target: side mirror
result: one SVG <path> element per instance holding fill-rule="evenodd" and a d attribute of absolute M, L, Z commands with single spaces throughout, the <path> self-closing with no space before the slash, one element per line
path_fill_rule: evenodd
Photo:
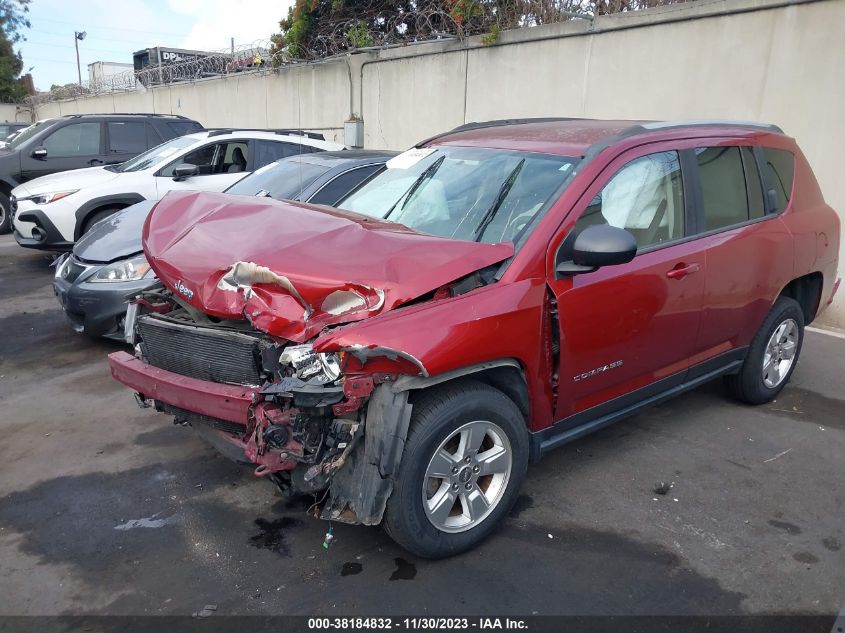
<path fill-rule="evenodd" d="M 46 149 L 42 147 L 36 147 L 31 154 L 32 157 L 38 159 L 42 159 L 47 157 L 48 153 Z"/>
<path fill-rule="evenodd" d="M 586 228 L 578 234 L 570 248 L 566 248 L 568 240 L 565 240 L 558 252 L 556 260 L 556 274 L 558 278 L 568 275 L 591 272 L 602 266 L 623 264 L 631 261 L 637 253 L 637 245 L 634 236 L 629 232 L 623 229 L 607 225 L 593 225 Z"/>
<path fill-rule="evenodd" d="M 183 181 L 191 177 L 199 174 L 199 167 L 195 165 L 183 164 L 176 165 L 173 171 L 173 181 Z"/>

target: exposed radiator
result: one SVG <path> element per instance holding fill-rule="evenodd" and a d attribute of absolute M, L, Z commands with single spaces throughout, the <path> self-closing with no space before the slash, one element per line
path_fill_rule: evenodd
<path fill-rule="evenodd" d="M 225 330 L 170 322 L 150 315 L 138 317 L 137 330 L 141 340 L 142 353 L 149 364 L 174 373 L 199 379 L 221 383 L 257 386 L 262 383 L 259 358 L 262 341 L 258 336 Z"/>

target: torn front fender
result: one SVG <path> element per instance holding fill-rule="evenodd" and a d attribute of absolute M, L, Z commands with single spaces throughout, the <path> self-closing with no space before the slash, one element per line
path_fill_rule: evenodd
<path fill-rule="evenodd" d="M 337 327 L 320 335 L 313 343 L 317 352 L 346 351 L 344 372 L 350 374 L 404 374 L 435 377 L 468 367 L 509 359 L 515 359 L 523 369 L 532 405 L 530 424 L 533 431 L 544 428 L 552 423 L 552 368 L 545 354 L 548 342 L 544 338 L 544 307 L 546 288 L 544 279 L 529 279 L 507 284 L 491 284 L 459 296 L 407 307 L 402 310 L 380 315 L 368 320 Z M 357 367 L 350 367 L 350 357 L 356 361 Z"/>
<path fill-rule="evenodd" d="M 380 523 L 388 500 L 393 490 L 394 479 L 399 467 L 410 422 L 412 407 L 408 401 L 408 392 L 394 393 L 389 384 L 381 384 L 374 390 L 368 404 L 364 430 L 364 442 L 358 444 L 349 456 L 343 468 L 339 469 L 331 481 L 330 496 L 322 511 L 322 518 L 350 523 L 376 525 Z"/>

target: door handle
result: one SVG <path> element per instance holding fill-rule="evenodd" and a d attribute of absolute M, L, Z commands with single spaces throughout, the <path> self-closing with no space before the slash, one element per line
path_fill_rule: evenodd
<path fill-rule="evenodd" d="M 699 271 L 700 267 L 697 263 L 687 264 L 683 263 L 679 263 L 672 269 L 666 273 L 666 276 L 671 279 L 681 279 L 688 275 Z"/>
<path fill-rule="evenodd" d="M 88 164 L 92 166 L 101 165 L 103 164 L 103 161 L 98 159 L 92 159 L 88 161 Z"/>

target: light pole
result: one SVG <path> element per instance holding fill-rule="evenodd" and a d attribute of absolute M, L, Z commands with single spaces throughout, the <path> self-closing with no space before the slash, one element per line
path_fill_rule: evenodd
<path fill-rule="evenodd" d="M 78 82 L 81 88 L 82 85 L 81 71 L 78 46 L 78 42 L 84 40 L 87 34 L 85 31 L 81 32 L 75 31 L 75 44 L 76 56 L 78 75 Z"/>

